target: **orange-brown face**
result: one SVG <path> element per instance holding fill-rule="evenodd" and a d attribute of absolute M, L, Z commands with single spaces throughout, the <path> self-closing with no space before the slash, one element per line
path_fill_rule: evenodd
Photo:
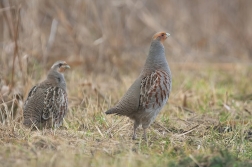
<path fill-rule="evenodd" d="M 153 37 L 153 40 L 159 40 L 162 44 L 168 37 L 169 35 L 170 37 L 170 34 L 165 32 L 160 32 L 156 33 Z"/>
<path fill-rule="evenodd" d="M 62 61 L 58 63 L 58 72 L 63 73 L 65 70 L 70 68 L 70 67 L 66 62 Z"/>

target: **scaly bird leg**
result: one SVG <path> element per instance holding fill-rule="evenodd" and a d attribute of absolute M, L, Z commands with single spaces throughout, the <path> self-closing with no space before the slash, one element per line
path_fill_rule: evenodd
<path fill-rule="evenodd" d="M 147 141 L 147 137 L 146 130 L 148 128 L 143 128 L 144 134 L 143 135 L 143 139 Z"/>
<path fill-rule="evenodd" d="M 136 120 L 134 123 L 133 137 L 131 138 L 134 140 L 136 140 L 136 129 L 138 128 L 139 124 Z"/>

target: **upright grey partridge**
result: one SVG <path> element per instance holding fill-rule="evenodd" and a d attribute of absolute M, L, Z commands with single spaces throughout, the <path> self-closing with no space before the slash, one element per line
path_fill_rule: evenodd
<path fill-rule="evenodd" d="M 63 72 L 70 67 L 65 61 L 56 61 L 51 68 L 47 76 L 46 80 L 35 86 L 31 89 L 28 95 L 27 99 L 24 104 L 23 111 L 24 120 L 23 124 L 27 127 L 31 127 L 44 128 L 52 127 L 56 128 L 62 126 L 63 119 L 67 112 L 68 108 L 68 101 L 66 89 L 66 84 Z"/>
<path fill-rule="evenodd" d="M 134 124 L 133 139 L 136 139 L 136 130 L 139 125 L 142 125 L 144 132 L 143 136 L 146 140 L 146 130 L 151 124 L 155 119 L 157 115 L 166 103 L 168 99 L 171 90 L 172 82 L 172 78 L 170 69 L 165 56 L 165 50 L 163 44 L 164 42 L 170 34 L 163 32 L 159 32 L 153 36 L 146 62 L 140 75 L 131 86 L 125 94 L 117 104 L 112 108 L 105 112 L 107 114 L 112 114 L 123 115 L 128 117 L 134 120 Z"/>

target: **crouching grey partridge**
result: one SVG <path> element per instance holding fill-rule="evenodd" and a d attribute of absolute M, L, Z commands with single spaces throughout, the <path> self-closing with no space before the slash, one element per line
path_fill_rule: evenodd
<path fill-rule="evenodd" d="M 56 128 L 62 126 L 63 119 L 67 112 L 68 108 L 68 101 L 66 89 L 66 84 L 63 72 L 70 67 L 66 62 L 62 61 L 57 61 L 50 69 L 48 74 L 46 80 L 35 86 L 31 89 L 28 95 L 27 99 L 24 104 L 23 110 L 23 114 L 24 120 L 23 124 L 27 127 L 47 128 L 52 127 Z"/>
<path fill-rule="evenodd" d="M 159 32 L 153 36 L 148 55 L 144 66 L 142 71 L 140 75 L 131 86 L 125 94 L 117 104 L 112 108 L 105 112 L 107 114 L 112 114 L 123 115 L 128 117 L 132 119 L 134 123 L 133 139 L 136 139 L 136 130 L 139 125 L 142 125 L 144 132 L 143 136 L 146 140 L 146 130 L 151 124 L 155 119 L 157 115 L 166 103 L 168 99 L 171 90 L 172 82 L 172 78 L 170 69 L 165 56 L 165 50 L 163 44 L 164 42 L 170 34 L 163 32 Z"/>

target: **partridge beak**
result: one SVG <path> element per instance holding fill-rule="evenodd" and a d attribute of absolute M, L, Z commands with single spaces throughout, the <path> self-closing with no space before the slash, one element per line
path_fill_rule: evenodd
<path fill-rule="evenodd" d="M 166 36 L 169 37 L 171 35 L 168 33 L 166 33 Z"/>
<path fill-rule="evenodd" d="M 66 69 L 70 69 L 70 67 L 67 63 L 66 65 L 64 65 L 65 70 Z"/>
<path fill-rule="evenodd" d="M 59 67 L 58 72 L 62 73 L 65 72 L 66 69 L 70 69 L 70 66 L 67 64 L 63 64 Z"/>

